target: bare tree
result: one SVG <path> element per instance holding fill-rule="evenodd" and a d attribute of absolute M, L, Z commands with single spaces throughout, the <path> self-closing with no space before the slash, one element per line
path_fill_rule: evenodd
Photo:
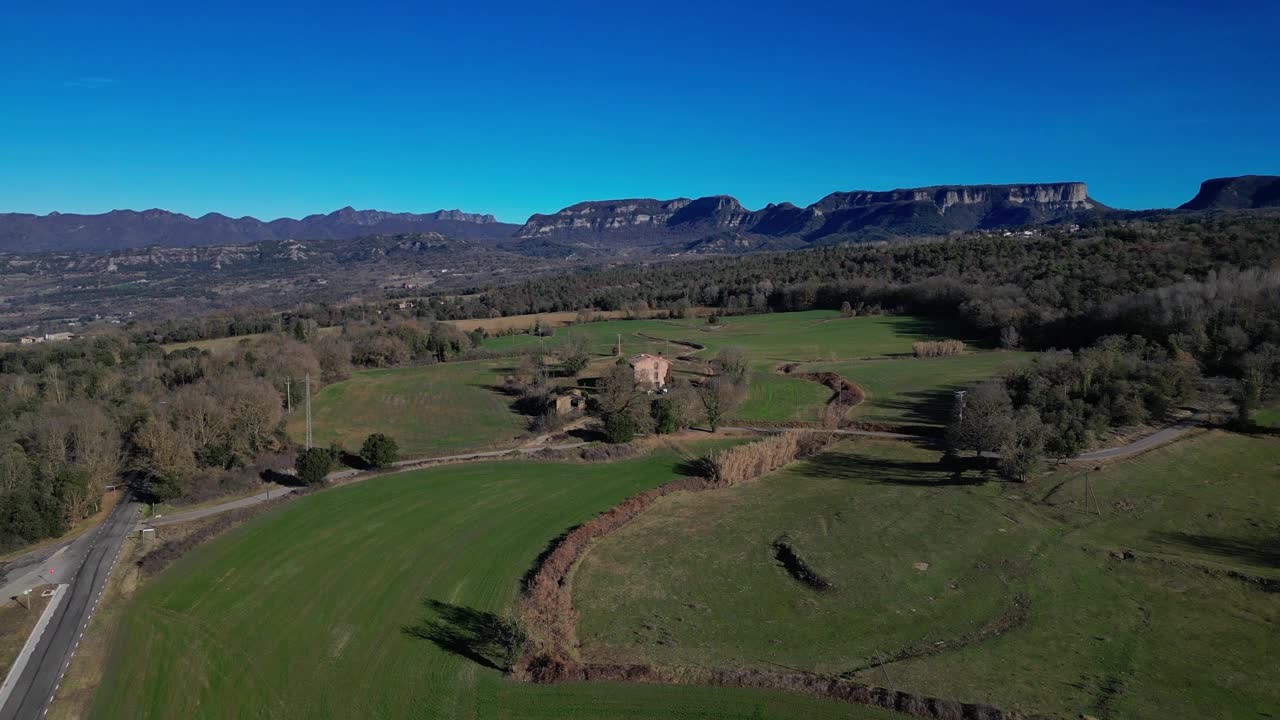
<path fill-rule="evenodd" d="M 715 372 L 723 378 L 733 383 L 745 383 L 750 372 L 751 360 L 749 353 L 743 348 L 736 346 L 725 346 L 718 353 L 712 363 Z"/>
<path fill-rule="evenodd" d="M 728 416 L 741 402 L 744 396 L 743 385 L 732 381 L 725 377 L 716 376 L 703 381 L 697 388 L 697 395 L 702 407 L 705 419 L 712 433 L 716 432 L 724 418 Z"/>

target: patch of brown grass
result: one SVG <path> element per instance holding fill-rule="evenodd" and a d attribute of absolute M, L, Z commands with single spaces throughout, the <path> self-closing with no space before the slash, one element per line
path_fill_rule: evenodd
<path fill-rule="evenodd" d="M 916 358 L 928 358 L 958 355 L 964 352 L 964 342 L 957 340 L 949 339 L 934 341 L 920 341 L 913 343 L 912 348 Z"/>
<path fill-rule="evenodd" d="M 15 599 L 4 598 L 0 608 L 0 683 L 4 680 L 51 598 L 42 597 L 41 592 L 54 589 L 55 585 L 42 585 L 34 588 L 28 599 L 21 602 Z M 22 603 L 30 601 L 30 610 Z"/>

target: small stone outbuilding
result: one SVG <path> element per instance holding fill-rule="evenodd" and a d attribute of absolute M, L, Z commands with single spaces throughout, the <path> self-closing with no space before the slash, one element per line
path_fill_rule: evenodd
<path fill-rule="evenodd" d="M 555 397 L 555 414 L 559 416 L 565 416 L 577 414 L 581 412 L 585 405 L 585 399 L 579 390 L 575 389 L 566 394 Z"/>
<path fill-rule="evenodd" d="M 671 362 L 661 355 L 651 355 L 646 353 L 634 356 L 627 361 L 633 371 L 635 383 L 646 387 L 659 388 L 664 387 L 670 371 Z"/>

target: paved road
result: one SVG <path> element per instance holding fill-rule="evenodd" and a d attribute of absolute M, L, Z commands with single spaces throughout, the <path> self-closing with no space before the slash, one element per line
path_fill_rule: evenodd
<path fill-rule="evenodd" d="M 18 679 L 13 691 L 5 705 L 0 708 L 0 720 L 37 720 L 42 717 L 62 679 L 62 675 L 97 604 L 125 537 L 134 524 L 140 505 L 129 496 L 122 498 L 99 528 L 86 536 L 89 541 L 85 554 L 68 582 L 67 595 L 56 610 Z"/>
<path fill-rule="evenodd" d="M 1194 420 L 1187 420 L 1162 429 L 1148 436 L 1124 446 L 1083 453 L 1073 459 L 1079 461 L 1097 461 L 1121 458 L 1137 454 L 1177 439 L 1198 426 Z"/>

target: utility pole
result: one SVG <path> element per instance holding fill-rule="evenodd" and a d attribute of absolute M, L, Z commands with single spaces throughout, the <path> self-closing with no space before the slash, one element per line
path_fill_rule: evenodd
<path fill-rule="evenodd" d="M 621 335 L 619 332 L 617 335 L 616 350 L 616 356 L 621 357 L 622 355 L 622 348 Z"/>
<path fill-rule="evenodd" d="M 959 390 L 955 392 L 958 409 L 958 420 L 963 421 L 963 418 L 965 406 L 965 399 L 967 391 L 963 390 Z"/>
<path fill-rule="evenodd" d="M 309 372 L 305 376 L 305 422 L 306 426 L 305 435 L 305 441 L 306 449 L 310 450 L 312 447 L 312 423 L 311 400 Z"/>
<path fill-rule="evenodd" d="M 287 407 L 287 414 L 291 414 L 292 410 L 291 401 L 291 379 L 286 378 L 286 385 Z"/>

